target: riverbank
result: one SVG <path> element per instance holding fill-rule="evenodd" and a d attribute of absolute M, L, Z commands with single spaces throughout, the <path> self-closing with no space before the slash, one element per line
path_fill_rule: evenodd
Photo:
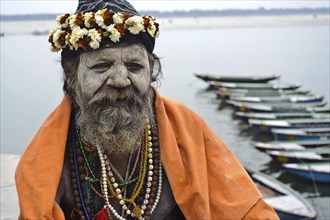
<path fill-rule="evenodd" d="M 14 175 L 16 167 L 20 157 L 18 155 L 2 154 L 1 155 L 1 191 L 0 214 L 0 219 L 3 220 L 7 219 L 10 220 L 17 219 L 19 211 L 18 199 L 15 184 Z"/>
<path fill-rule="evenodd" d="M 329 15 L 290 15 L 288 16 L 232 16 L 210 17 L 183 17 L 159 18 L 158 20 L 163 30 L 171 30 L 194 29 L 212 29 L 235 28 L 243 28 L 266 27 L 278 27 L 301 26 L 329 26 Z M 7 21 L 5 22 L 1 22 L 1 32 L 4 36 L 9 35 L 24 35 L 28 34 L 41 35 L 48 35 L 51 29 L 55 27 L 56 23 L 55 21 Z"/>

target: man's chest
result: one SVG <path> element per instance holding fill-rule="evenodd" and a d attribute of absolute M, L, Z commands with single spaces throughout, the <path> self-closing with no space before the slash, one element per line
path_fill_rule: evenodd
<path fill-rule="evenodd" d="M 115 170 L 110 171 L 102 168 L 96 157 L 92 157 L 86 153 L 85 155 L 80 151 L 76 152 L 68 151 L 59 187 L 58 193 L 62 192 L 58 202 L 65 213 L 66 219 L 101 219 L 106 216 L 111 216 L 111 219 L 138 219 L 142 218 L 147 219 L 183 219 L 183 216 L 174 199 L 171 188 L 164 171 L 160 168 L 161 164 L 152 163 L 155 168 L 153 178 L 147 178 L 151 176 L 146 175 L 143 180 L 136 177 L 141 171 L 135 173 L 129 172 L 126 176 L 125 180 L 117 178 Z M 132 164 L 130 170 L 138 169 L 139 164 Z M 108 172 L 112 172 L 112 175 L 103 175 Z M 110 166 L 107 162 L 105 166 Z M 89 159 L 87 164 L 86 159 Z"/>

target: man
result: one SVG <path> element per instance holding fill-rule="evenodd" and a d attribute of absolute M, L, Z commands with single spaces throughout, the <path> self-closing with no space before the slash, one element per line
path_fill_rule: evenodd
<path fill-rule="evenodd" d="M 82 0 L 74 15 L 58 16 L 58 26 L 51 34 L 49 40 L 53 51 L 61 51 L 65 96 L 62 102 L 46 120 L 24 153 L 16 170 L 16 181 L 20 204 L 20 219 L 180 219 L 278 219 L 274 210 L 265 204 L 253 183 L 237 160 L 225 145 L 210 129 L 201 118 L 179 102 L 163 97 L 150 84 L 157 79 L 161 69 L 158 57 L 152 53 L 160 25 L 150 16 L 140 16 L 128 2 L 121 0 L 100 0 L 96 1 Z"/>

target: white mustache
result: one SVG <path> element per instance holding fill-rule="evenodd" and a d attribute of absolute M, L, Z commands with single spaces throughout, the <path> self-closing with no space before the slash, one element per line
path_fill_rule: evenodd
<path fill-rule="evenodd" d="M 106 89 L 104 89 L 95 94 L 87 103 L 90 106 L 104 102 L 115 103 L 116 101 L 123 100 L 127 100 L 128 102 L 135 103 L 139 103 L 139 104 L 143 103 L 143 97 L 142 97 L 135 91 L 131 88 L 126 88 L 128 89 L 121 90 L 110 88 Z"/>

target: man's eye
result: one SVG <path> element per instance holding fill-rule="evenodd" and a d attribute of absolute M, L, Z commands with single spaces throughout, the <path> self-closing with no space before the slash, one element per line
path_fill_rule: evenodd
<path fill-rule="evenodd" d="M 129 71 L 134 72 L 141 70 L 143 67 L 143 66 L 137 63 L 126 63 L 126 67 L 127 67 Z"/>
<path fill-rule="evenodd" d="M 107 70 L 111 67 L 111 64 L 109 63 L 101 63 L 97 64 L 91 67 L 92 69 L 98 72 L 103 72 Z"/>

